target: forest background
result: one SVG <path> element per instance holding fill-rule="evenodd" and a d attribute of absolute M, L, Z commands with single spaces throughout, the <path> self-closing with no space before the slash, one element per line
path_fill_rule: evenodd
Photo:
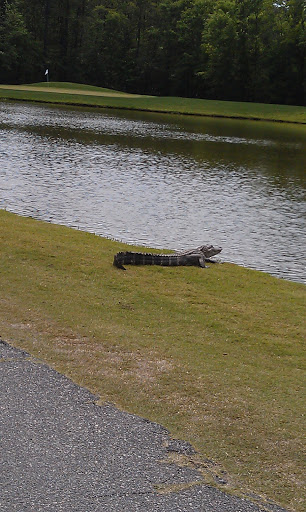
<path fill-rule="evenodd" d="M 47 68 L 51 80 L 87 83 L 134 93 L 270 103 L 305 105 L 305 10 L 305 0 L 282 0 L 277 2 L 270 0 L 0 0 L 0 83 L 27 83 L 41 81 Z"/>

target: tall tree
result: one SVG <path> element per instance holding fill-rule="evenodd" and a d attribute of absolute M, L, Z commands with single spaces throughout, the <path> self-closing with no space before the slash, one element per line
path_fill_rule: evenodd
<path fill-rule="evenodd" d="M 212 13 L 207 22 L 203 34 L 203 50 L 207 58 L 206 68 L 203 73 L 208 89 L 208 93 L 211 98 L 226 99 L 239 99 L 239 78 L 237 72 L 238 39 L 236 13 L 236 5 L 234 0 L 224 0 L 218 2 L 217 6 Z"/>
<path fill-rule="evenodd" d="M 13 83 L 26 81 L 35 76 L 39 59 L 39 49 L 31 34 L 27 28 L 18 0 L 14 0 L 2 4 L 0 26 L 0 75 L 2 80 Z"/>
<path fill-rule="evenodd" d="M 84 46 L 83 55 L 87 78 L 93 83 L 100 84 L 107 87 L 118 88 L 125 85 L 126 75 L 126 53 L 129 46 L 129 38 L 128 21 L 125 14 L 116 9 L 116 2 L 106 1 L 100 2 L 92 10 L 89 14 L 87 21 L 87 30 L 84 39 Z"/>

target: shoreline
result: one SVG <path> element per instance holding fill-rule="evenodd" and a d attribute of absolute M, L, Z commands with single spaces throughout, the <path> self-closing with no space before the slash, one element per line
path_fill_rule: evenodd
<path fill-rule="evenodd" d="M 105 105 L 97 105 L 85 103 L 58 101 L 39 100 L 20 98 L 0 98 L 0 101 L 4 100 L 43 104 L 70 106 L 76 107 L 89 108 L 130 111 L 150 113 L 187 116 L 209 118 L 224 119 L 266 122 L 286 124 L 291 124 L 305 126 L 306 122 L 294 121 L 288 120 L 268 119 L 257 117 L 253 117 L 233 116 L 217 114 L 209 114 L 174 111 L 170 111 L 154 109 L 148 109 L 133 107 L 129 107 Z"/>
<path fill-rule="evenodd" d="M 4 207 L 0 207 L 0 211 L 19 216 L 24 219 L 31 219 L 38 222 L 41 222 L 64 228 L 72 229 L 78 232 L 92 235 L 111 242 L 125 246 L 125 250 L 136 250 L 140 249 L 144 252 L 169 253 L 169 254 L 174 253 L 178 250 L 176 249 L 163 248 L 153 247 L 150 245 L 144 245 L 137 242 L 128 242 L 121 239 L 92 231 L 88 231 L 75 226 L 53 222 L 52 220 L 40 219 L 33 216 L 15 212 L 7 209 Z M 257 268 L 239 264 L 232 261 L 226 261 L 222 259 L 222 253 L 217 258 L 217 262 L 217 263 L 224 264 L 229 264 L 241 269 L 243 269 L 258 272 L 281 281 L 306 286 L 306 282 L 303 280 L 292 279 L 270 273 L 266 270 L 262 270 Z M 218 261 L 219 257 L 220 261 Z"/>
<path fill-rule="evenodd" d="M 193 98 L 186 98 L 147 96 L 106 90 L 101 92 L 89 89 L 82 92 L 79 84 L 71 84 L 71 89 L 57 87 L 56 84 L 48 86 L 16 86 L 10 86 L 0 85 L 0 101 L 21 101 L 44 104 L 50 104 L 77 107 L 123 110 L 150 113 L 176 115 L 210 118 L 253 121 L 259 121 L 306 126 L 306 121 L 287 118 L 288 113 L 284 112 L 279 119 L 267 114 L 269 116 L 238 112 L 219 113 L 220 108 L 238 109 L 258 106 L 258 112 L 262 108 L 289 108 L 291 107 L 286 105 L 262 104 L 243 102 L 231 102 Z M 293 109 L 304 109 L 300 106 L 292 106 Z M 176 106 L 176 102 L 181 102 L 181 108 Z M 140 102 L 147 102 L 147 105 L 136 104 Z M 156 107 L 153 103 L 159 103 Z"/>

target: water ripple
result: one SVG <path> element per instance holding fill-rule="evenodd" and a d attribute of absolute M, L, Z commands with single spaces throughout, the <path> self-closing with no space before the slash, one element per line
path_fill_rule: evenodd
<path fill-rule="evenodd" d="M 223 258 L 228 261 L 265 271 L 282 278 L 305 282 L 305 213 L 304 192 L 294 174 L 286 175 L 263 171 L 276 162 L 275 150 L 270 150 L 279 143 L 268 138 L 252 139 L 224 134 L 189 132 L 179 127 L 166 124 L 84 112 L 10 104 L 1 105 L 0 146 L 0 207 L 18 213 L 92 232 L 127 242 L 162 248 L 182 249 L 208 242 L 223 246 Z M 242 144 L 258 147 L 256 156 L 248 166 L 236 151 L 225 154 L 211 155 L 211 141 L 219 142 L 222 148 Z M 169 151 L 158 144 L 158 139 L 170 139 L 194 142 L 193 151 Z M 93 138 L 83 140 L 81 134 L 76 140 L 74 130 L 93 132 Z M 96 139 L 97 131 L 113 135 L 105 142 Z M 139 143 L 140 138 L 156 139 L 156 145 L 152 151 L 152 141 L 146 145 Z M 59 128 L 56 136 L 40 128 L 50 126 Z M 61 136 L 62 128 L 69 129 L 70 136 Z M 296 143 L 289 140 L 286 151 L 291 159 L 289 148 Z M 127 144 L 125 138 L 127 134 L 131 137 L 131 144 Z"/>

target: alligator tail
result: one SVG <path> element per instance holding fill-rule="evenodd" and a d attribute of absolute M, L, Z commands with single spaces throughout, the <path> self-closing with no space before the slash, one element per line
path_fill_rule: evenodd
<path fill-rule="evenodd" d="M 163 254 L 147 253 L 126 251 L 124 252 L 118 252 L 114 257 L 113 265 L 125 271 L 124 264 L 141 265 L 149 265 L 172 266 L 199 266 L 205 269 L 205 261 L 213 263 L 215 262 L 209 258 L 219 253 L 223 249 L 210 246 L 202 246 L 196 249 L 176 254 Z"/>
<path fill-rule="evenodd" d="M 118 268 L 125 270 L 123 264 L 142 265 L 150 265 L 173 266 L 177 266 L 182 264 L 182 257 L 175 255 L 154 254 L 150 253 L 124 252 L 119 252 L 114 256 L 114 260 L 113 264 Z"/>

